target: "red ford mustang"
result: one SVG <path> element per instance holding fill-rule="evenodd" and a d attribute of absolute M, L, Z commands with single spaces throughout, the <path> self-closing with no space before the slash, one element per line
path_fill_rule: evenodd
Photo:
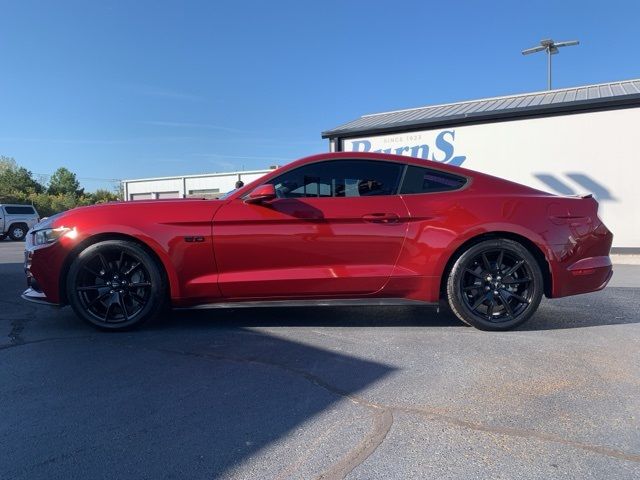
<path fill-rule="evenodd" d="M 227 307 L 277 305 L 365 305 L 438 303 L 443 298 L 462 321 L 482 329 L 504 330 L 522 323 L 536 311 L 542 296 L 561 297 L 603 289 L 613 274 L 609 254 L 613 236 L 597 216 L 597 201 L 587 197 L 560 197 L 463 168 L 394 155 L 363 153 L 334 153 L 302 158 L 216 200 L 195 199 L 114 203 L 75 209 L 42 221 L 28 234 L 25 259 L 28 287 L 22 298 L 43 303 L 72 306 L 77 315 L 99 328 L 114 330 L 129 328 L 157 315 L 164 307 Z"/>

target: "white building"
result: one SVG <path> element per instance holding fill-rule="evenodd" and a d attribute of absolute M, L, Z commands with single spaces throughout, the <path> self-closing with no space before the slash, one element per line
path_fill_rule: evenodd
<path fill-rule="evenodd" d="M 197 197 L 212 198 L 220 194 L 234 189 L 237 181 L 239 180 L 247 184 L 268 173 L 276 167 L 272 167 L 268 169 L 206 174 L 124 180 L 122 181 L 124 197 L 126 201 L 137 200 L 180 198 Z"/>
<path fill-rule="evenodd" d="M 329 139 L 331 151 L 385 152 L 424 158 L 484 172 L 553 193 L 565 195 L 592 193 L 600 203 L 599 215 L 614 234 L 614 246 L 617 251 L 640 251 L 640 79 L 475 100 L 367 115 L 323 133 L 323 137 Z"/>

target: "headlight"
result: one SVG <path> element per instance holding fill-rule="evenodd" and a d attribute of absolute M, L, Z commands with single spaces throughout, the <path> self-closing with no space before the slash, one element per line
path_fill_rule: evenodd
<path fill-rule="evenodd" d="M 59 239 L 63 236 L 67 236 L 71 237 L 75 236 L 75 229 L 66 227 L 60 227 L 56 228 L 48 228 L 35 231 L 33 234 L 34 245 L 41 245 L 53 243 Z"/>

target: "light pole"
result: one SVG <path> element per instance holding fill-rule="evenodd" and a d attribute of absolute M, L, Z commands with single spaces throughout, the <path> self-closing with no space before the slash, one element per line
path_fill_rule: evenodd
<path fill-rule="evenodd" d="M 558 47 L 572 46 L 580 44 L 578 40 L 558 42 L 555 42 L 551 39 L 545 39 L 540 42 L 540 46 L 533 47 L 522 51 L 522 55 L 526 55 L 542 51 L 546 51 L 548 60 L 547 65 L 548 90 L 552 90 L 552 63 L 551 56 L 559 53 Z"/>

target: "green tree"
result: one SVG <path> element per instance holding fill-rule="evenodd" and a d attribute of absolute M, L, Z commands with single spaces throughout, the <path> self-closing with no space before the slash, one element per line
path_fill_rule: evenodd
<path fill-rule="evenodd" d="M 43 187 L 33 178 L 32 173 L 23 167 L 19 167 L 13 158 L 0 156 L 0 196 L 8 196 L 14 194 L 20 194 L 39 193 L 43 191 Z"/>
<path fill-rule="evenodd" d="M 13 157 L 9 157 L 2 155 L 0 155 L 0 175 L 4 172 L 9 169 L 14 170 L 18 168 L 18 167 L 17 163 Z"/>
<path fill-rule="evenodd" d="M 118 194 L 112 192 L 106 189 L 99 189 L 94 192 L 87 195 L 90 199 L 92 203 L 103 203 L 120 200 Z"/>
<path fill-rule="evenodd" d="M 77 179 L 76 174 L 64 167 L 59 167 L 51 177 L 49 182 L 48 193 L 51 195 L 71 195 L 78 198 L 84 194 L 84 189 L 80 188 L 80 184 Z"/>

